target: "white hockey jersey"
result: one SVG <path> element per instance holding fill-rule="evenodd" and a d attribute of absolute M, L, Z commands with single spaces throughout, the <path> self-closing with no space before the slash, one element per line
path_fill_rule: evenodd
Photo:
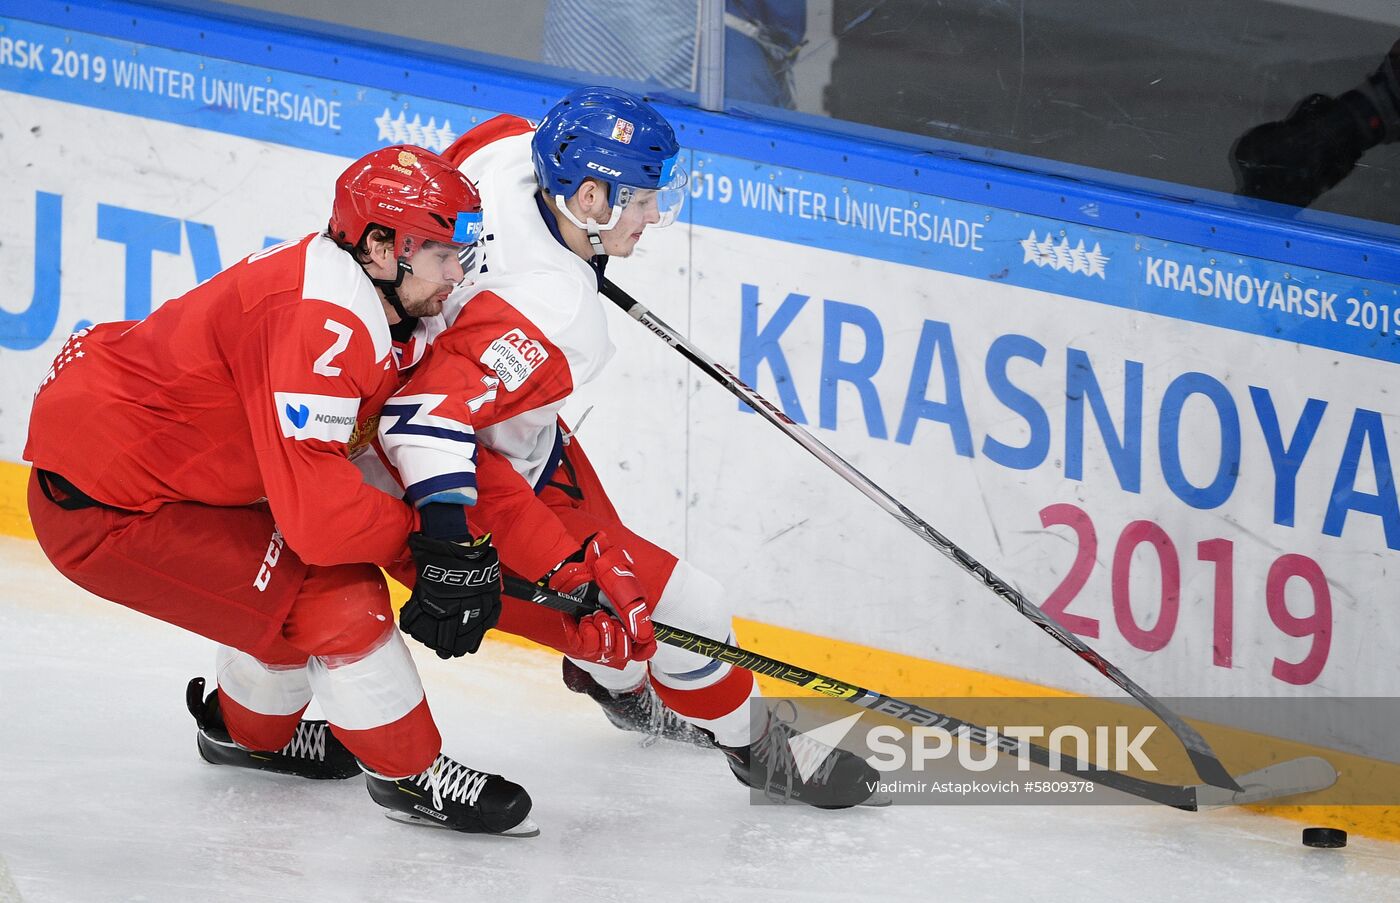
<path fill-rule="evenodd" d="M 486 227 L 473 272 L 445 303 L 443 316 L 450 325 L 439 334 L 414 376 L 386 406 L 379 433 L 383 451 L 417 505 L 433 502 L 475 503 L 477 461 L 467 462 L 473 441 L 483 452 L 506 462 L 519 478 L 509 488 L 496 485 L 495 494 L 508 497 L 540 489 L 558 463 L 563 443 L 558 413 L 573 390 L 596 377 L 614 353 L 594 268 L 561 243 L 535 196 L 538 188 L 531 160 L 532 126 L 524 119 L 502 115 L 463 135 L 446 153 L 478 187 L 483 201 Z M 557 525 L 530 544 L 539 551 L 512 567 L 522 573 L 546 560 L 541 573 L 577 548 Z M 474 437 L 448 423 L 462 418 L 462 403 L 467 405 Z M 525 519 L 539 528 L 548 511 L 537 511 Z M 415 411 L 415 426 L 389 413 Z"/>

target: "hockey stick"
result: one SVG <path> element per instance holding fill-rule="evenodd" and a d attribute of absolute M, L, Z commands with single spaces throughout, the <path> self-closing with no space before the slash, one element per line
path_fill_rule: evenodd
<path fill-rule="evenodd" d="M 1208 783 L 1236 792 L 1241 790 L 1204 738 L 1184 721 L 1115 666 L 1031 602 L 1026 597 L 913 512 L 787 416 L 773 404 L 672 329 L 610 280 L 603 278 L 600 292 L 801 446 L 921 538 L 980 581 L 1014 608 L 1129 694 L 1159 718 L 1183 744 L 1198 774 Z"/>
<path fill-rule="evenodd" d="M 768 657 L 764 655 L 652 621 L 657 641 L 830 697 L 843 700 L 872 711 L 925 727 L 936 727 L 1010 754 L 1025 748 L 1029 759 L 1037 764 L 1147 800 L 1193 812 L 1205 805 L 1246 804 L 1323 789 L 1334 783 L 1338 775 L 1330 763 L 1318 757 L 1305 757 L 1281 762 L 1241 776 L 1241 789 L 1234 791 L 1205 784 L 1177 785 L 1149 781 L 1118 772 L 1084 767 L 1071 757 L 1056 755 L 1044 747 L 1007 737 L 989 738 L 988 730 L 975 724 Z M 505 594 L 575 616 L 593 610 L 572 597 L 557 593 L 518 577 L 504 577 Z"/>

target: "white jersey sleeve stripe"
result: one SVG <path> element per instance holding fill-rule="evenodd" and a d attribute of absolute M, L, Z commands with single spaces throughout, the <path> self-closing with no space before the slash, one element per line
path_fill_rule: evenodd
<path fill-rule="evenodd" d="M 442 473 L 408 485 L 406 489 L 406 497 L 418 507 L 431 503 L 445 503 L 471 506 L 476 504 L 477 498 L 476 474 L 471 471 L 459 471 L 452 473 Z"/>
<path fill-rule="evenodd" d="M 469 505 L 476 503 L 476 436 L 470 424 L 432 413 L 447 397 L 440 394 L 394 396 L 381 410 L 379 429 L 380 441 L 386 455 L 395 463 L 410 501 L 419 507 L 430 502 L 447 502 Z"/>

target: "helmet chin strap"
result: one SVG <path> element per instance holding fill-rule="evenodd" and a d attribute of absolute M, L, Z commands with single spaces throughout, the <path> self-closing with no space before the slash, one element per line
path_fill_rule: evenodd
<path fill-rule="evenodd" d="M 384 297 L 401 321 L 414 318 L 403 307 L 397 291 L 406 275 L 413 272 L 411 267 L 402 257 L 397 260 L 397 271 L 394 279 L 377 279 L 370 275 L 366 263 L 362 262 L 359 256 L 364 247 L 357 249 L 348 244 L 337 241 L 337 245 L 349 254 L 361 267 L 373 285 L 380 290 Z"/>
<path fill-rule="evenodd" d="M 398 288 L 402 283 L 404 276 L 412 272 L 411 266 L 400 258 L 397 262 L 398 268 L 394 279 L 377 279 L 371 276 L 369 277 L 371 281 L 382 293 L 385 299 L 401 320 L 413 319 L 402 305 L 398 292 Z"/>
<path fill-rule="evenodd" d="M 597 220 L 590 216 L 582 223 L 567 206 L 565 198 L 559 195 L 554 195 L 555 204 L 568 221 L 585 232 L 591 247 L 595 256 L 607 256 L 601 238 L 601 231 L 612 228 L 616 224 L 617 216 L 612 217 L 606 226 L 599 224 Z"/>
<path fill-rule="evenodd" d="M 589 242 L 594 252 L 595 256 L 608 256 L 603 245 L 597 221 L 591 217 L 587 221 L 586 230 Z"/>

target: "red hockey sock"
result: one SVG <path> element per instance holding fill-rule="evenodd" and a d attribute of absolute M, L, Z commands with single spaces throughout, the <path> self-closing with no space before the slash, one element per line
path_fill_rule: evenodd
<path fill-rule="evenodd" d="M 721 718 L 734 712 L 746 703 L 752 692 L 754 683 L 752 673 L 746 670 L 735 667 L 724 678 L 713 684 L 695 689 L 679 689 L 662 683 L 653 677 L 652 684 L 661 700 L 676 713 L 691 719 L 712 720 Z"/>
<path fill-rule="evenodd" d="M 291 741 L 304 709 L 289 714 L 271 715 L 257 712 L 240 705 L 221 689 L 218 692 L 220 710 L 225 724 L 234 742 L 247 749 L 266 751 L 280 750 Z"/>
<path fill-rule="evenodd" d="M 404 716 L 388 724 L 363 730 L 352 730 L 331 725 L 335 735 L 365 767 L 384 777 L 398 778 L 416 775 L 428 768 L 436 758 L 441 748 L 441 737 L 435 724 L 425 698 L 421 703 Z"/>

